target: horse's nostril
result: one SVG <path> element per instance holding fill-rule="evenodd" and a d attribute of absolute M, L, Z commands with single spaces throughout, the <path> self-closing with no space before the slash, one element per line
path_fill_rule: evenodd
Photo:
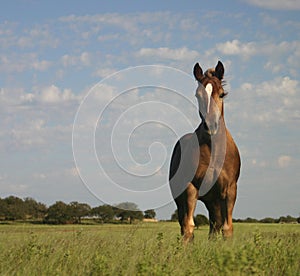
<path fill-rule="evenodd" d="M 210 124 L 205 121 L 204 120 L 203 126 L 204 124 L 204 130 L 209 133 L 213 135 L 214 134 L 217 132 L 219 124 L 218 126 L 218 122 L 213 122 Z"/>

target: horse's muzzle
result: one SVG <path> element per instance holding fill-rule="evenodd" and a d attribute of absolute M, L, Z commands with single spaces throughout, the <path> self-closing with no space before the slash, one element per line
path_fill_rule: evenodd
<path fill-rule="evenodd" d="M 215 122 L 209 123 L 206 121 L 204 121 L 204 128 L 207 133 L 212 136 L 216 134 L 218 130 L 219 126 L 218 122 Z"/>

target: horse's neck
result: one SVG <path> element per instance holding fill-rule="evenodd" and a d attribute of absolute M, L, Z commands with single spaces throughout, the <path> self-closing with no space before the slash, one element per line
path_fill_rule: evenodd
<path fill-rule="evenodd" d="M 197 135 L 199 143 L 200 146 L 206 144 L 204 145 L 208 145 L 210 149 L 211 146 L 212 140 L 215 146 L 223 144 L 227 139 L 228 132 L 225 124 L 224 120 L 223 120 L 219 127 L 218 131 L 213 137 L 208 134 L 204 128 L 204 124 L 205 123 L 201 122 L 198 127 L 195 131 L 196 136 Z"/>
<path fill-rule="evenodd" d="M 205 144 L 209 146 L 210 148 L 211 141 L 211 137 L 206 131 L 204 127 L 204 122 L 202 121 L 199 125 L 197 129 L 195 131 L 196 136 L 197 134 L 199 145 L 202 146 L 200 145 Z"/>
<path fill-rule="evenodd" d="M 228 132 L 226 128 L 225 124 L 221 123 L 217 133 L 215 135 L 211 136 L 205 131 L 203 123 L 201 123 L 195 132 L 197 134 L 200 150 L 201 153 L 201 147 L 203 146 L 206 147 L 207 145 L 210 151 L 210 156 L 209 167 L 214 170 L 218 170 L 222 168 L 225 158 L 228 139 Z"/>

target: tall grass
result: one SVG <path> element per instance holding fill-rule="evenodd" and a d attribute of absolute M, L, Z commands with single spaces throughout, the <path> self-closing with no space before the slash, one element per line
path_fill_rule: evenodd
<path fill-rule="evenodd" d="M 147 224 L 125 225 L 60 226 L 0 225 L 0 275 L 7 275 L 250 275 L 300 275 L 300 225 L 293 225 L 235 224 L 235 237 L 230 241 L 223 241 L 221 237 L 209 242 L 207 238 L 208 229 L 205 227 L 195 231 L 195 241 L 186 247 L 182 244 L 177 223 L 149 223 Z"/>

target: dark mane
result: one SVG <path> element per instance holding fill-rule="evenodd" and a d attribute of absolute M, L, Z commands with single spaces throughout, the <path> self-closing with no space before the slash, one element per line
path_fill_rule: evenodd
<path fill-rule="evenodd" d="M 206 70 L 204 74 L 205 76 L 210 78 L 214 76 L 216 76 L 215 73 L 215 69 L 214 68 L 210 68 Z"/>

